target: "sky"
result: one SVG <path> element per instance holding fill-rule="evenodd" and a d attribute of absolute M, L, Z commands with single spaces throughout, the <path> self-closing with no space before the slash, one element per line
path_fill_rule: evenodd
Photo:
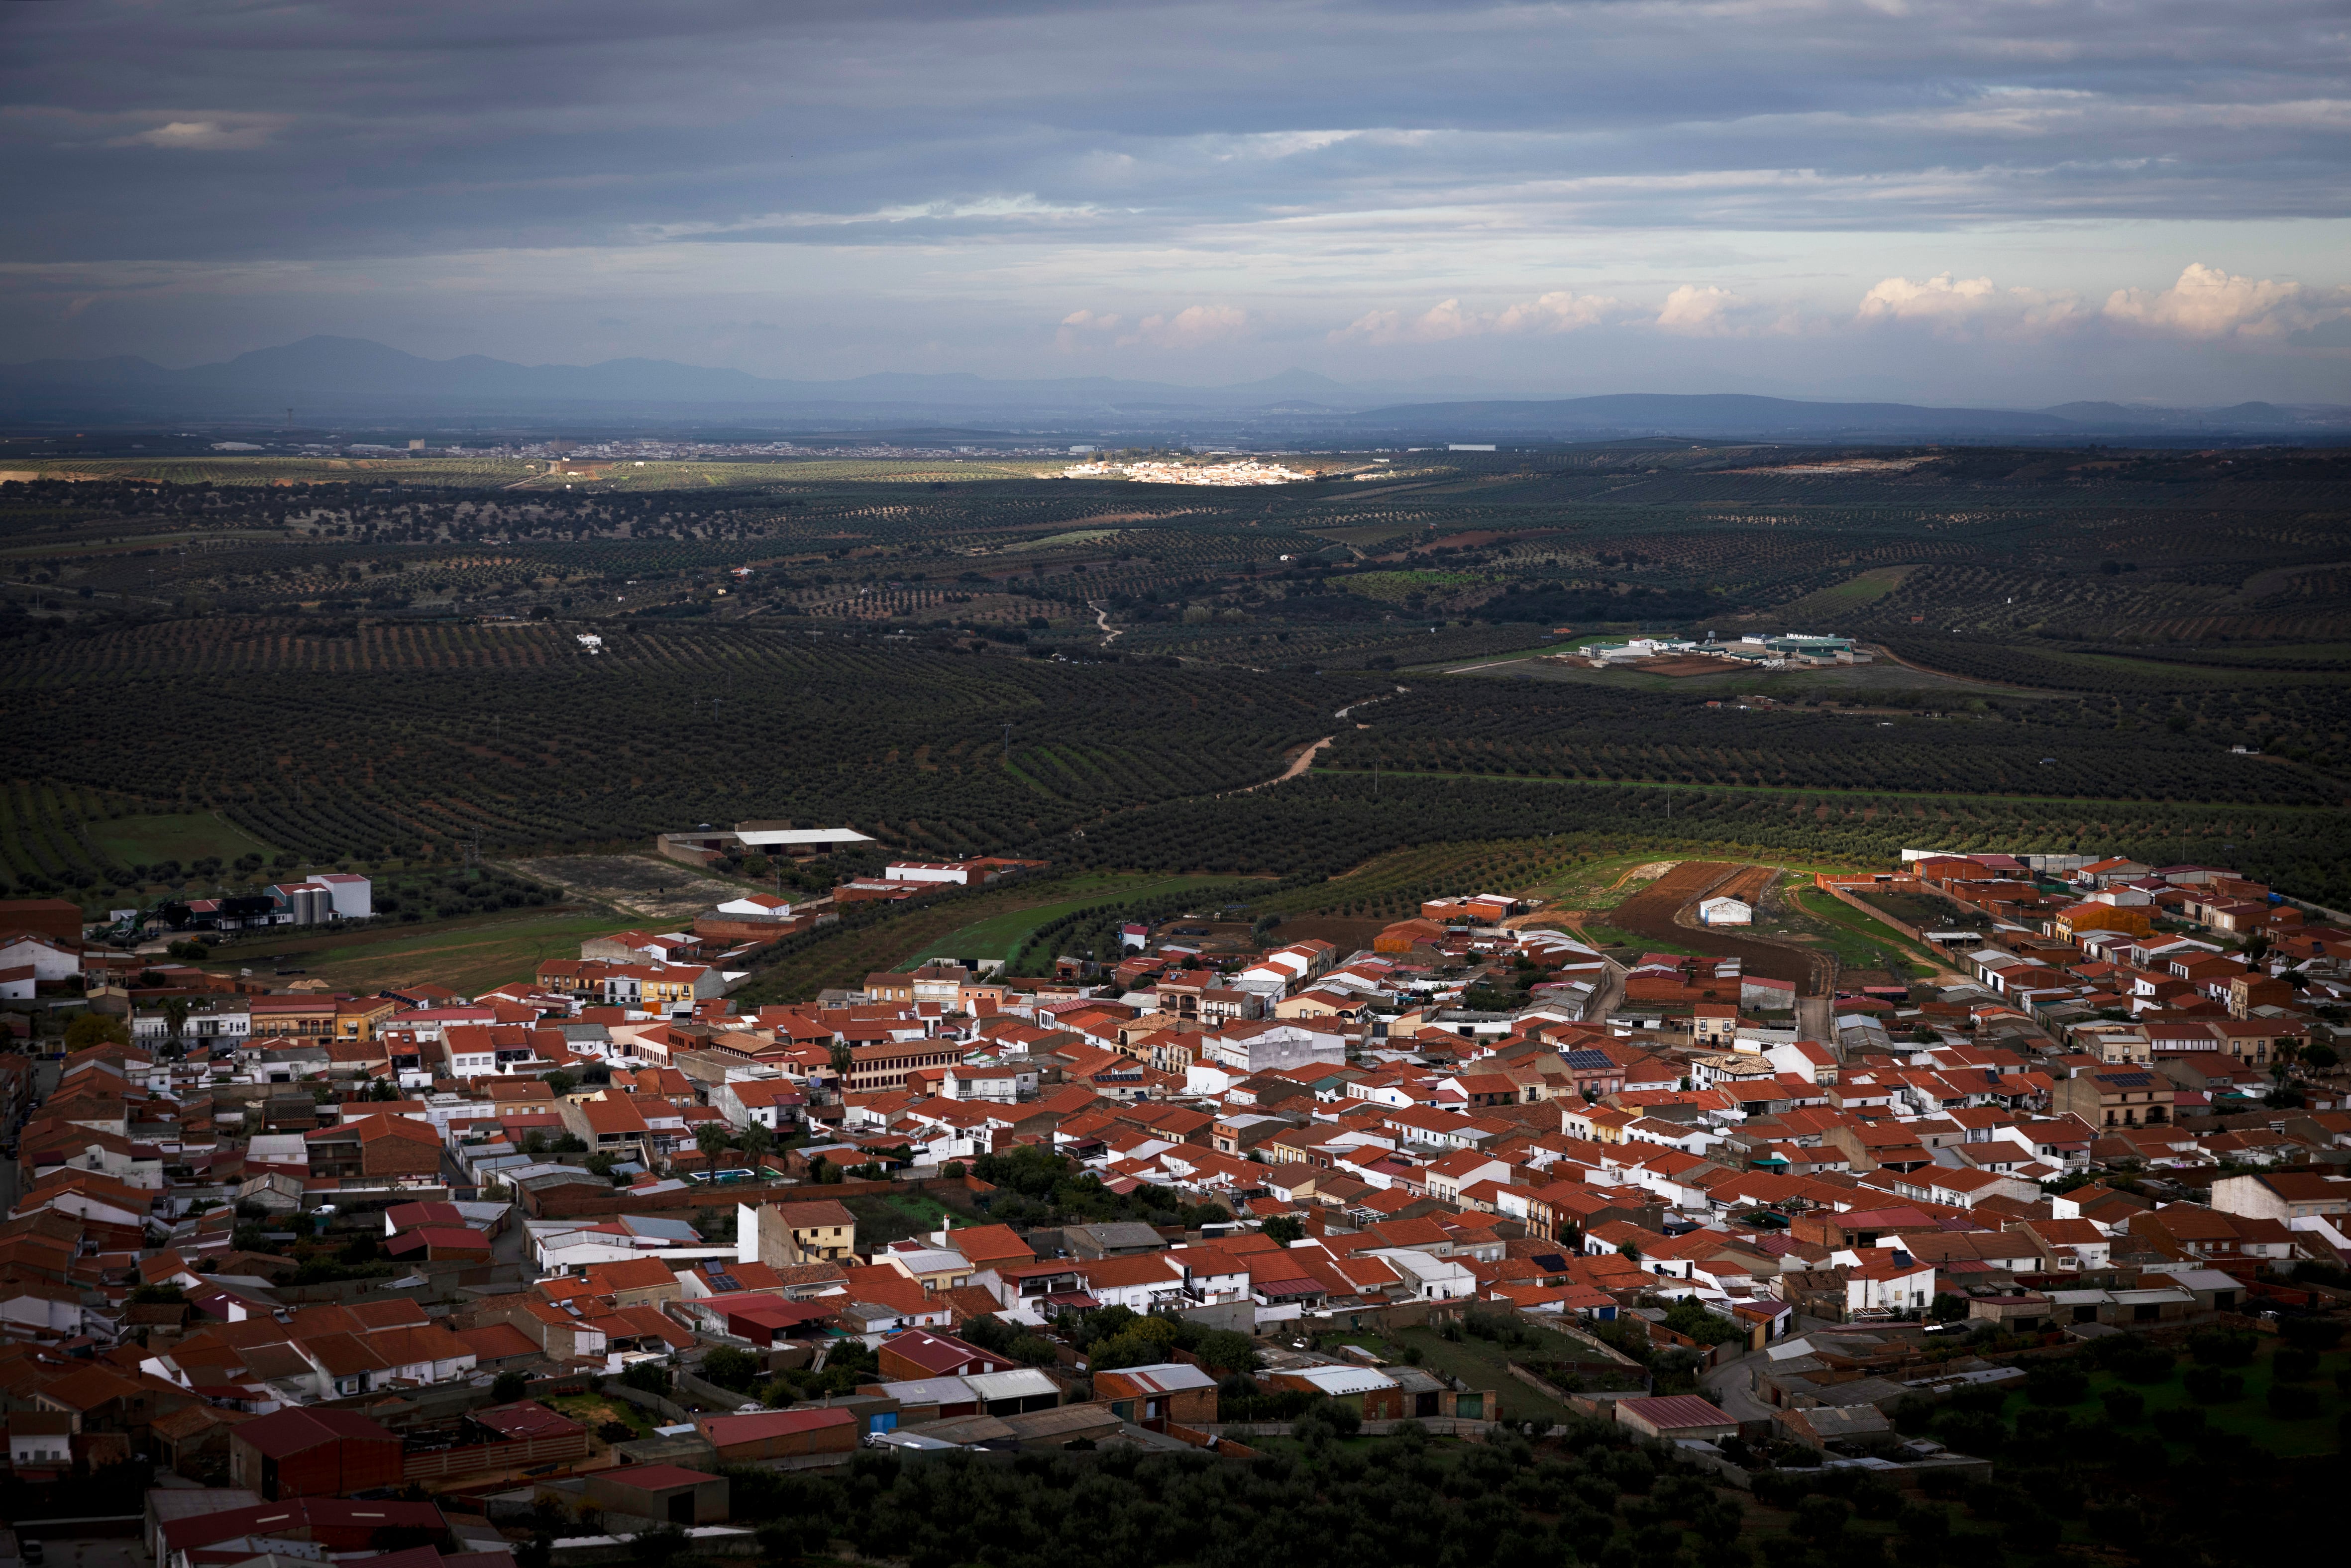
<path fill-rule="evenodd" d="M 889 371 L 1233 383 L 1301 367 L 1368 387 L 1530 394 L 1722 391 L 2037 407 L 2085 397 L 2186 405 L 2351 400 L 2351 9 L 2337 0 L 1661 0 L 1482 5 L 1470 0 L 1236 0 L 1102 5 L 1084 1 L 403 0 L 397 5 L 248 0 L 17 0 L 0 14 L 0 361 L 130 354 L 182 366 L 329 332 L 421 353 L 576 364 L 639 355 L 814 381 Z"/>

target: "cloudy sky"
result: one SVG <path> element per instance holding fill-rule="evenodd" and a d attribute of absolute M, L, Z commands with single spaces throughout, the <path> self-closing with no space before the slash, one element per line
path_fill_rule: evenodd
<path fill-rule="evenodd" d="M 183 365 L 327 331 L 424 353 L 574 363 L 636 354 L 820 380 L 883 370 L 1234 382 L 1301 366 L 1356 382 L 1558 392 L 1721 390 L 2041 405 L 2074 398 L 2351 401 L 2351 20 L 2342 0 L 1571 0 L 1556 5 L 1308 0 L 1101 5 L 1081 0 L 403 0 L 400 5 L 238 0 L 26 0 L 0 6 L 0 360 L 129 353 Z"/>

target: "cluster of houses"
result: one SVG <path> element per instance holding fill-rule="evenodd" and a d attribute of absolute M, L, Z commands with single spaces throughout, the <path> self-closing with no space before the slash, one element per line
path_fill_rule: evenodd
<path fill-rule="evenodd" d="M 127 983 L 39 907 L 0 906 L 0 956 L 54 951 L 128 1030 L 54 1062 L 0 1050 L 0 1095 L 17 1176 L 0 1237 L 0 1382 L 16 1474 L 35 1479 L 144 1453 L 225 1500 L 155 1526 L 188 1563 L 367 1548 L 336 1500 L 354 1491 L 509 1472 L 558 1506 L 617 1519 L 715 1524 L 727 1514 L 722 1465 L 898 1448 L 1209 1444 L 1221 1370 L 1187 1356 L 1088 1375 L 1057 1323 L 1113 1306 L 1258 1336 L 1259 1389 L 1341 1398 L 1370 1418 L 1493 1419 L 1495 1393 L 1426 1371 L 1311 1349 L 1316 1331 L 1368 1331 L 1483 1307 L 1552 1326 L 1606 1361 L 1611 1322 L 1669 1344 L 1662 1307 L 1694 1298 L 1759 1354 L 1751 1385 L 1825 1442 L 1870 1427 L 1845 1385 L 1915 1393 L 1884 1331 L 1933 1315 L 2025 1332 L 2168 1323 L 2246 1308 L 2303 1262 L 2351 1264 L 2351 1092 L 2332 1069 L 2351 934 L 2227 870 L 2104 859 L 1918 854 L 1886 873 L 1820 881 L 1948 960 L 1931 980 L 1853 973 L 1816 1009 L 1730 957 L 1603 953 L 1504 894 L 1437 898 L 1357 950 L 1200 917 L 1129 927 L 1114 957 L 1028 977 L 946 962 L 882 973 L 801 1005 L 738 1006 L 720 931 L 618 933 L 484 993 L 252 989 L 150 954 Z M 879 1359 L 858 1391 L 769 1407 L 716 1388 L 643 1438 L 597 1433 L 544 1401 L 646 1362 L 689 1365 L 723 1345 L 787 1374 L 853 1340 Z M 980 1163 L 1027 1150 L 1182 1224 L 990 1224 Z M 860 1197 L 909 1182 L 940 1195 L 963 1220 L 917 1238 L 861 1239 Z M 1619 1419 L 1673 1434 L 1718 1420 L 1670 1399 L 1623 1404 Z M 506 1549 L 444 1509 L 416 1521 L 456 1556 Z M 752 894 L 711 912 L 718 925 L 809 917 Z M 237 1511 L 296 1499 L 319 1511 L 301 1531 Z M 1008 1326 L 1056 1349 L 1050 1362 L 992 1351 Z M 943 883 L 956 867 L 903 862 L 890 881 Z M 303 1258 L 369 1266 L 354 1280 Z"/>

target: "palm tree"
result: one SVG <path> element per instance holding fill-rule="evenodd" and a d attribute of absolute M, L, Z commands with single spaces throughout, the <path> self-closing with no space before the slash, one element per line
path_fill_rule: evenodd
<path fill-rule="evenodd" d="M 706 1160 L 715 1166 L 717 1162 L 719 1155 L 729 1144 L 728 1134 L 724 1126 L 716 1123 L 705 1123 L 695 1132 L 695 1143 Z"/>

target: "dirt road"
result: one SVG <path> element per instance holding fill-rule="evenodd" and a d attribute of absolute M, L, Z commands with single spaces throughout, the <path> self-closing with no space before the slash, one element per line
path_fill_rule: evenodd
<path fill-rule="evenodd" d="M 1295 757 L 1283 772 L 1273 779 L 1230 792 L 1246 794 L 1300 777 L 1311 768 L 1315 758 L 1321 751 L 1333 744 L 1336 737 L 1324 737 L 1305 747 Z"/>

